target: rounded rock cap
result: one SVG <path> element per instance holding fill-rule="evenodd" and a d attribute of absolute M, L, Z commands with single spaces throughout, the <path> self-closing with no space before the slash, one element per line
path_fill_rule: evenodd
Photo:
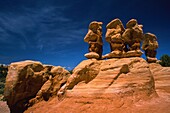
<path fill-rule="evenodd" d="M 103 24 L 102 22 L 100 22 L 94 21 L 89 24 L 89 29 L 92 29 L 97 28 Z"/>
<path fill-rule="evenodd" d="M 106 28 L 109 29 L 116 28 L 117 25 L 120 25 L 123 31 L 124 29 L 124 27 L 120 19 L 117 18 L 111 21 L 111 22 L 107 24 Z"/>
<path fill-rule="evenodd" d="M 136 24 L 137 26 L 137 20 L 136 19 L 132 19 L 128 21 L 126 25 L 127 28 L 131 28 L 135 26 Z"/>
<path fill-rule="evenodd" d="M 151 33 L 147 33 L 144 35 L 146 39 L 156 39 L 157 41 L 157 39 L 156 35 L 155 35 Z"/>

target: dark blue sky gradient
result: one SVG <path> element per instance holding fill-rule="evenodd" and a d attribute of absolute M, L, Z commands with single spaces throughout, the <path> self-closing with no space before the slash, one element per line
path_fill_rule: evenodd
<path fill-rule="evenodd" d="M 88 52 L 88 44 L 83 41 L 83 39 L 87 32 L 89 23 L 94 20 L 103 22 L 103 30 L 104 50 L 103 54 L 110 52 L 109 44 L 105 41 L 105 37 L 106 30 L 105 26 L 112 20 L 116 18 L 120 18 L 125 26 L 128 21 L 132 18 L 137 19 L 139 24 L 143 24 L 144 33 L 149 32 L 153 33 L 158 37 L 159 47 L 157 56 L 158 60 L 163 54 L 170 54 L 170 13 L 169 0 L 161 0 L 157 1 L 153 0 L 90 0 L 25 0 L 0 0 L 0 63 L 7 64 L 18 61 L 27 60 L 36 60 L 46 64 L 56 65 L 60 65 L 69 69 L 73 68 L 80 62 L 85 59 L 84 54 Z"/>

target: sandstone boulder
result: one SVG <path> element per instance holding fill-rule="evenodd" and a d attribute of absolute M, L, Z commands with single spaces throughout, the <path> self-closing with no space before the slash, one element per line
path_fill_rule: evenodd
<path fill-rule="evenodd" d="M 108 103 L 111 102 L 113 106 L 111 107 L 115 108 L 124 106 L 125 107 L 131 105 L 131 104 L 139 101 L 140 100 L 148 99 L 153 97 L 157 95 L 155 91 L 154 80 L 153 76 L 149 69 L 149 65 L 144 59 L 136 57 L 131 58 L 113 59 L 103 60 L 99 61 L 94 59 L 92 60 L 86 60 L 82 62 L 74 69 L 73 74 L 69 77 L 67 82 L 64 88 L 58 92 L 66 93 L 65 97 L 65 102 L 71 101 L 71 102 L 75 104 L 88 103 L 90 104 L 92 108 L 96 106 L 100 106 L 101 108 L 102 103 L 106 106 L 104 107 L 109 107 Z M 63 106 L 68 107 L 68 110 L 64 111 L 67 112 L 72 111 L 72 108 L 69 109 L 69 107 L 64 103 L 60 103 L 60 105 L 55 109 L 63 110 L 59 107 Z"/>
<path fill-rule="evenodd" d="M 7 100 L 7 103 L 12 113 L 19 113 L 24 111 L 31 103 L 32 106 L 33 102 L 32 100 L 30 104 L 30 100 L 37 97 L 36 96 L 36 95 L 43 94 L 45 95 L 48 91 L 49 94 L 53 93 L 55 94 L 58 90 L 60 87 L 62 83 L 66 82 L 69 74 L 70 73 L 61 67 L 55 67 L 46 65 L 42 65 L 40 62 L 30 61 L 24 61 L 22 62 L 11 63 L 8 70 L 8 74 L 6 78 L 5 88 L 4 95 Z M 41 90 L 44 93 L 40 93 Z M 46 96 L 41 96 L 44 97 Z"/>
<path fill-rule="evenodd" d="M 98 61 L 99 60 L 88 61 L 90 60 L 84 61 L 74 69 L 72 76 L 69 76 L 76 78 L 76 81 L 79 81 L 74 84 L 75 85 L 73 89 L 72 90 L 68 90 L 67 95 L 75 97 L 75 96 L 82 97 L 100 98 L 102 97 L 106 98 L 106 94 L 108 98 L 112 98 L 116 95 L 126 97 L 134 95 L 133 96 L 134 100 L 136 98 L 142 99 L 143 98 L 148 98 L 152 95 L 155 95 L 154 82 L 153 76 L 149 69 L 149 65 L 148 64 L 144 59 L 136 57 L 131 58 L 113 59 Z M 88 77 L 88 73 L 90 72 L 86 71 L 94 69 L 90 66 L 95 66 L 96 73 L 95 74 L 91 73 L 90 76 L 95 76 L 89 81 L 91 82 L 85 82 L 85 78 L 84 76 Z M 82 70 L 86 70 L 85 75 L 81 74 Z M 82 79 L 83 76 L 84 79 L 84 83 L 81 79 L 82 82 L 80 82 L 80 78 Z M 72 79 L 73 82 L 75 82 L 75 79 Z M 71 82 L 69 81 L 69 83 L 73 83 Z M 82 67 L 83 64 L 83 69 Z"/>
<path fill-rule="evenodd" d="M 100 70 L 100 65 L 102 61 L 99 61 L 95 59 L 91 59 L 83 61 L 73 70 L 73 73 L 68 79 L 66 83 L 60 90 L 58 93 L 58 96 L 62 96 L 60 95 L 65 93 L 67 89 L 71 89 L 76 85 L 81 82 L 89 83 L 92 80 L 97 76 Z"/>
<path fill-rule="evenodd" d="M 36 96 L 36 98 L 34 98 L 31 100 L 30 101 L 31 104 L 37 103 L 35 102 L 43 98 L 44 100 L 48 100 L 51 97 L 57 94 L 58 90 L 66 83 L 68 78 L 70 75 L 69 71 L 66 70 L 60 66 L 56 66 L 58 67 L 52 67 L 51 72 L 51 74 L 48 80 L 46 81 L 38 92 Z"/>

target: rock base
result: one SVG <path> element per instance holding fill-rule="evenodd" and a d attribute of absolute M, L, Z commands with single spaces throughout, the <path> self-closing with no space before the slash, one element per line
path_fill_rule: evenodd
<path fill-rule="evenodd" d="M 156 63 L 157 62 L 157 58 L 147 57 L 147 62 L 150 63 Z"/>
<path fill-rule="evenodd" d="M 124 53 L 120 51 L 112 51 L 112 52 L 103 56 L 103 59 L 108 58 L 106 59 L 115 58 L 122 58 Z"/>
<path fill-rule="evenodd" d="M 122 58 L 135 57 L 142 57 L 140 56 L 144 53 L 140 50 L 136 50 L 138 51 L 129 51 L 125 53 L 126 52 L 113 51 L 110 53 L 103 56 L 102 58 L 104 59 L 108 58 L 106 59 L 115 58 Z"/>
<path fill-rule="evenodd" d="M 140 56 L 144 53 L 140 50 L 135 50 L 137 51 L 129 51 L 126 53 L 124 55 L 125 58 L 132 57 L 142 57 Z"/>
<path fill-rule="evenodd" d="M 100 56 L 96 53 L 94 52 L 89 52 L 91 53 L 86 53 L 84 56 L 88 59 L 94 59 L 92 58 L 96 59 L 99 59 Z"/>

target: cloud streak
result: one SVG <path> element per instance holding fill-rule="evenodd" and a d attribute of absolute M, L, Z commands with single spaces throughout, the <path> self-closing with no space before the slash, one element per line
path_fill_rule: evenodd
<path fill-rule="evenodd" d="M 61 59 L 66 58 L 68 59 L 68 56 L 74 56 L 74 52 L 76 54 L 81 51 L 81 52 L 85 51 L 77 47 L 83 45 L 83 38 L 87 30 L 87 26 L 83 26 L 84 22 L 78 22 L 73 19 L 65 14 L 65 11 L 69 9 L 72 4 L 61 6 L 59 6 L 55 5 L 38 6 L 32 7 L 28 7 L 24 5 L 18 6 L 20 9 L 20 13 L 13 11 L 8 11 L 0 12 L 0 47 L 1 55 L 6 56 L 0 58 L 0 63 L 7 63 L 7 64 L 11 62 L 18 61 L 26 59 L 31 59 L 35 60 L 38 59 L 39 61 L 52 64 L 48 62 L 54 62 L 53 59 L 56 58 L 55 62 L 62 63 Z M 68 63 L 67 66 L 71 66 Z"/>
<path fill-rule="evenodd" d="M 154 31 L 156 35 L 159 34 L 158 41 L 160 40 L 161 43 L 166 43 L 169 39 L 164 38 L 169 36 L 169 28 L 168 24 L 170 17 L 168 12 L 167 14 L 169 8 L 163 0 L 161 2 L 149 0 L 147 4 L 140 0 L 134 1 L 135 0 L 125 1 L 116 1 L 111 0 L 105 1 L 100 0 L 96 1 L 84 0 L 75 1 L 61 0 L 63 1 L 55 0 L 2 0 L 0 4 L 0 62 L 9 63 L 14 61 L 18 61 L 26 59 L 30 59 L 42 61 L 51 64 L 55 64 L 59 63 L 64 65 L 74 67 L 75 63 L 83 59 L 83 54 L 88 51 L 88 44 L 84 43 L 83 39 L 88 30 L 88 26 L 91 21 L 103 21 L 103 37 L 105 34 L 106 26 L 112 19 L 116 18 L 120 18 L 125 25 L 127 21 L 131 18 L 135 18 L 144 25 L 144 30 L 149 31 L 149 30 Z M 103 54 L 110 52 L 109 44 L 104 41 L 104 49 Z M 167 44 L 161 44 L 162 48 L 166 48 Z M 157 49 L 160 50 L 163 54 L 162 49 Z"/>
<path fill-rule="evenodd" d="M 67 8 L 66 7 L 60 8 L 62 7 L 54 7 L 50 6 L 52 7 L 43 7 L 39 9 L 23 7 L 23 11 L 24 12 L 19 15 L 18 15 L 14 13 L 0 14 L 1 15 L 0 20 L 1 27 L 0 28 L 1 35 L 0 40 L 4 45 L 12 46 L 14 45 L 11 44 L 16 43 L 23 49 L 25 49 L 29 47 L 36 48 L 41 50 L 45 48 L 45 49 L 56 48 L 59 46 L 64 46 L 64 44 L 70 44 L 75 42 L 75 40 L 79 40 L 79 39 L 83 34 L 81 33 L 85 31 L 85 29 L 81 28 L 78 29 L 77 27 L 80 23 L 74 23 L 70 18 L 66 18 L 64 15 L 63 10 Z M 13 41 L 17 39 L 18 40 L 17 42 Z"/>

